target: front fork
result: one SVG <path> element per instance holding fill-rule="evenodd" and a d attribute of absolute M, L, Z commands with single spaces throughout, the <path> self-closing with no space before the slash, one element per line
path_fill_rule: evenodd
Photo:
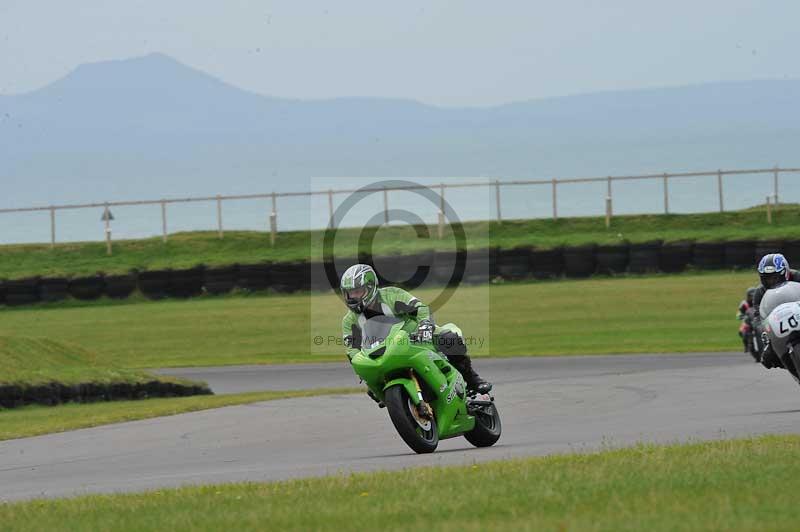
<path fill-rule="evenodd" d="M 417 406 L 417 413 L 422 417 L 426 419 L 433 419 L 433 412 L 429 404 L 424 400 L 421 387 L 417 377 L 413 369 L 409 370 L 410 377 L 413 381 L 416 389 L 419 402 L 416 406 Z"/>

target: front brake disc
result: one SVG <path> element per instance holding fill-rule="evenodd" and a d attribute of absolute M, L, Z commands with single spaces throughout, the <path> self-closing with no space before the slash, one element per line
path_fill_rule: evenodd
<path fill-rule="evenodd" d="M 415 421 L 423 430 L 427 431 L 431 430 L 431 424 L 432 412 L 429 405 L 424 402 L 420 403 L 419 407 L 427 410 L 424 414 L 419 411 L 418 407 L 414 405 L 410 399 L 408 399 L 408 403 L 409 409 Z"/>

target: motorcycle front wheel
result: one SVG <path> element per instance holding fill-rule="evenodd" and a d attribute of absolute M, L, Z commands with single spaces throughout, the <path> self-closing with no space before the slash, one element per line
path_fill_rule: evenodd
<path fill-rule="evenodd" d="M 472 414 L 475 418 L 475 426 L 473 430 L 463 435 L 469 443 L 477 447 L 488 447 L 494 445 L 499 439 L 501 435 L 502 429 L 499 413 L 495 405 L 492 404 L 475 410 Z"/>
<path fill-rule="evenodd" d="M 437 448 L 439 440 L 437 427 L 435 419 L 424 419 L 418 414 L 414 405 L 403 386 L 398 384 L 386 389 L 384 401 L 391 420 L 397 431 L 403 440 L 411 449 L 420 454 L 431 453 Z"/>

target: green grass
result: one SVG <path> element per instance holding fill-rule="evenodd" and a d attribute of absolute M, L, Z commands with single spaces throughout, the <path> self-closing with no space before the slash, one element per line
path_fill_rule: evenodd
<path fill-rule="evenodd" d="M 0 505 L 0 523 L 8 531 L 47 530 L 303 530 L 573 530 L 577 531 L 774 530 L 797 530 L 796 499 L 800 484 L 800 436 L 770 436 L 751 439 L 668 446 L 641 445 L 633 448 L 582 455 L 565 455 L 442 468 L 426 468 L 278 482 L 203 486 L 125 495 L 99 496 Z"/>
<path fill-rule="evenodd" d="M 52 249 L 46 244 L 0 246 L 0 278 L 21 278 L 38 275 L 49 276 L 78 276 L 97 272 L 120 273 L 134 269 L 187 268 L 200 264 L 217 265 L 271 261 L 299 261 L 318 260 L 321 255 L 321 231 L 279 233 L 276 245 L 271 247 L 268 233 L 233 231 L 220 240 L 215 232 L 182 233 L 171 235 L 166 245 L 158 238 L 114 242 L 114 255 L 107 257 L 104 242 L 61 244 Z M 759 208 L 736 212 L 681 215 L 636 215 L 614 217 L 610 230 L 605 227 L 604 218 L 598 217 L 527 220 L 513 220 L 502 222 L 471 222 L 464 224 L 468 248 L 475 249 L 496 246 L 507 248 L 530 244 L 542 248 L 589 243 L 641 242 L 656 239 L 668 241 L 690 239 L 702 241 L 744 238 L 761 238 L 768 234 L 770 238 L 796 238 L 800 217 L 800 206 L 784 205 L 775 213 L 773 225 L 767 225 L 764 210 Z M 430 239 L 417 237 L 414 229 L 406 226 L 389 226 L 380 229 L 371 250 L 377 255 L 404 254 L 433 249 L 451 250 L 454 245 L 452 234 L 448 227 L 443 240 L 436 239 L 436 227 L 429 228 Z M 337 236 L 335 252 L 339 257 L 356 256 L 361 229 L 342 229 Z"/>
<path fill-rule="evenodd" d="M 312 390 L 292 391 L 271 391 L 211 396 L 200 396 L 164 399 L 149 399 L 145 401 L 121 401 L 85 404 L 67 404 L 55 407 L 32 406 L 5 410 L 0 407 L 0 441 L 108 424 L 164 416 L 235 405 L 290 398 L 363 392 L 362 388 L 325 388 Z"/>
<path fill-rule="evenodd" d="M 467 336 L 484 340 L 484 344 L 472 344 L 469 351 L 478 356 L 720 351 L 740 349 L 734 314 L 745 288 L 757 281 L 752 273 L 707 273 L 545 282 L 511 283 L 457 288 L 449 302 L 436 312 L 437 323 L 453 322 L 459 325 Z M 44 331 L 51 340 L 79 345 L 102 354 L 102 362 L 110 366 L 131 368 L 320 361 L 344 362 L 343 347 L 328 343 L 327 336 L 339 337 L 344 305 L 335 295 L 297 295 L 237 296 L 180 301 L 75 303 L 0 310 L 0 335 L 37 336 Z M 430 302 L 440 292 L 436 289 L 414 291 L 415 295 Z M 324 338 L 323 346 L 314 346 L 311 339 L 318 334 Z"/>
<path fill-rule="evenodd" d="M 97 384 L 146 382 L 154 380 L 165 380 L 178 381 L 178 379 L 157 377 L 144 371 L 117 367 L 109 361 L 105 361 L 89 350 L 72 343 L 48 338 L 9 336 L 0 336 L 0 384 L 23 384 L 28 386 L 48 383 L 54 381 L 69 385 L 92 382 Z"/>

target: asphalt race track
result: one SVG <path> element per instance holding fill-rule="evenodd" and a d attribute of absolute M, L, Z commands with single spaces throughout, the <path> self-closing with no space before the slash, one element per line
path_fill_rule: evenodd
<path fill-rule="evenodd" d="M 395 433 L 384 408 L 380 410 L 365 394 L 283 400 L 231 407 L 4 442 L 0 442 L 0 500 L 73 495 L 82 493 L 141 490 L 185 484 L 250 480 L 259 481 L 379 469 L 440 464 L 460 464 L 511 457 L 590 450 L 639 442 L 669 442 L 736 437 L 764 433 L 794 433 L 800 431 L 800 388 L 784 370 L 766 370 L 742 353 L 724 354 L 564 357 L 478 360 L 475 367 L 493 382 L 504 427 L 503 437 L 493 449 L 474 449 L 462 438 L 443 441 L 434 455 L 415 456 Z M 267 389 L 290 389 L 352 386 L 358 383 L 345 361 L 339 365 L 275 366 L 170 370 L 163 372 L 206 380 L 217 393 Z"/>

